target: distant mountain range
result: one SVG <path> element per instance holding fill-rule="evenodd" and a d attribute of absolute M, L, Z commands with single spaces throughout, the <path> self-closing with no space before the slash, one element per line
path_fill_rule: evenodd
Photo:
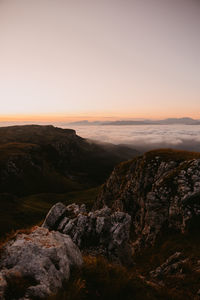
<path fill-rule="evenodd" d="M 173 125 L 177 124 L 190 125 L 200 125 L 200 120 L 193 119 L 188 117 L 184 117 L 182 118 L 169 118 L 161 120 L 151 120 L 147 119 L 141 120 L 126 120 L 106 121 L 93 121 L 91 122 L 87 120 L 83 120 L 75 122 L 67 123 L 66 122 L 67 125 L 76 126 L 80 126 L 85 125 L 83 126 L 98 125 L 114 125 L 118 126 L 129 125 Z"/>

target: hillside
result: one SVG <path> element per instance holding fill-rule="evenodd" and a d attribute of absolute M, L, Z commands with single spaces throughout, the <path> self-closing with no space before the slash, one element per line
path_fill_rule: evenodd
<path fill-rule="evenodd" d="M 1 247 L 0 279 L 0 294 L 6 299 L 60 299 L 64 300 L 99 299 L 106 300 L 112 298 L 117 300 L 134 299 L 200 300 L 200 239 L 199 235 L 200 217 L 200 153 L 187 152 L 168 149 L 161 149 L 148 152 L 131 160 L 119 164 L 114 170 L 104 185 L 100 189 L 97 198 L 92 200 L 94 205 L 91 211 L 91 202 L 93 191 L 87 192 L 77 204 L 69 204 L 67 198 L 60 198 L 58 203 L 52 206 L 41 226 L 18 232 Z M 70 270 L 74 265 L 78 265 L 78 269 Z M 47 198 L 51 202 L 51 193 Z M 64 276 L 63 270 L 67 270 Z"/>
<path fill-rule="evenodd" d="M 134 159 L 120 164 L 116 167 L 107 181 L 103 186 L 97 198 L 95 205 L 95 210 L 106 205 L 115 211 L 121 211 L 126 212 L 131 215 L 132 221 L 130 235 L 132 248 L 137 270 L 145 276 L 151 281 L 158 283 L 172 293 L 171 299 L 199 299 L 199 294 L 200 271 L 199 267 L 200 255 L 200 240 L 199 236 L 200 220 L 200 153 L 173 150 L 169 149 L 161 149 L 148 152 Z"/>
<path fill-rule="evenodd" d="M 93 201 L 96 196 L 98 186 L 104 182 L 116 164 L 125 159 L 135 156 L 136 151 L 123 146 L 107 145 L 100 145 L 84 139 L 76 135 L 76 131 L 69 129 L 63 129 L 51 126 L 27 125 L 21 126 L 0 127 L 0 229 L 0 235 L 13 229 L 33 224 L 42 219 L 52 204 L 61 199 L 75 199 L 77 194 L 81 198 L 90 193 Z M 73 197 L 69 195 L 73 192 Z M 93 189 L 92 194 L 89 190 Z"/>
<path fill-rule="evenodd" d="M 42 190 L 46 190 L 46 182 L 49 172 L 52 171 L 70 180 L 83 183 L 96 184 L 102 183 L 109 174 L 114 165 L 125 158 L 132 157 L 138 153 L 130 148 L 127 154 L 127 147 L 118 147 L 111 144 L 111 148 L 90 142 L 76 135 L 76 131 L 69 129 L 63 129 L 51 126 L 27 125 L 23 126 L 0 127 L 0 160 L 2 173 L 0 190 L 8 191 L 8 188 L 2 186 L 10 179 L 6 177 L 15 178 L 16 182 L 21 176 L 26 175 L 27 181 L 31 180 L 34 185 L 34 192 L 38 184 L 38 191 Z M 18 181 L 15 187 L 11 188 L 19 193 L 30 192 L 31 186 L 26 184 L 20 189 L 20 183 Z M 56 188 L 56 182 L 53 186 L 48 184 L 48 188 Z M 62 187 L 64 188 L 65 184 L 60 177 Z M 34 183 L 32 178 L 41 182 Z M 117 148 L 118 151 L 113 152 L 113 147 Z M 39 174 L 42 178 L 38 178 Z M 21 173 L 23 169 L 24 174 Z M 44 172 L 44 176 L 41 174 Z"/>

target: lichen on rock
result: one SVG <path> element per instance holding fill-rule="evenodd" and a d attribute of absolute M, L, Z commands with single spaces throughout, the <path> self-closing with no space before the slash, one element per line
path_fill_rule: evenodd
<path fill-rule="evenodd" d="M 132 263 L 132 252 L 129 240 L 131 222 L 131 218 L 129 214 L 124 212 L 113 212 L 110 208 L 106 207 L 95 211 L 87 212 L 84 205 L 79 206 L 75 204 L 67 206 L 62 218 L 60 218 L 60 211 L 64 209 L 61 203 L 56 203 L 52 208 L 48 214 L 43 225 L 50 230 L 54 229 L 70 236 L 75 244 L 82 250 L 91 253 L 102 254 L 109 258 L 110 260 L 122 263 L 127 265 Z M 52 220 L 52 216 L 54 216 L 54 220 Z M 54 224 L 58 226 L 55 228 Z"/>
<path fill-rule="evenodd" d="M 123 163 L 116 167 L 100 192 L 95 205 L 96 210 L 106 205 L 114 210 L 120 210 L 126 212 L 132 216 L 132 226 L 135 238 L 134 243 L 134 247 L 135 251 L 139 251 L 144 247 L 150 246 L 154 244 L 158 236 L 162 234 L 163 230 L 175 230 L 184 233 L 190 231 L 198 230 L 200 223 L 200 163 L 199 154 L 181 151 L 175 151 L 167 149 L 162 149 L 149 152 L 130 161 Z"/>
<path fill-rule="evenodd" d="M 15 238 L 10 240 L 3 248 L 2 251 L 0 267 L 0 299 L 18 299 L 22 298 L 27 299 L 36 297 L 42 299 L 55 292 L 62 287 L 63 282 L 69 279 L 71 269 L 82 265 L 82 256 L 80 251 L 69 236 L 59 233 L 61 232 L 49 231 L 47 228 L 35 227 L 31 233 L 27 234 L 17 234 Z M 22 286 L 18 293 L 16 292 L 17 288 L 12 284 L 16 281 L 16 286 Z"/>

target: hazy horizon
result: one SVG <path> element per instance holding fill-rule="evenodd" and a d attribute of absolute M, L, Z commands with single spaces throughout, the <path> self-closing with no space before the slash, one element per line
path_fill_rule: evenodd
<path fill-rule="evenodd" d="M 85 121 L 90 123 L 97 122 L 102 122 L 125 121 L 146 121 L 144 120 L 155 121 L 169 119 L 187 119 L 200 120 L 200 115 L 195 118 L 191 116 L 187 115 L 185 115 L 178 117 L 171 115 L 164 117 L 159 118 L 159 117 L 155 118 L 139 117 L 141 118 L 122 116 L 87 116 L 89 115 L 83 116 L 59 116 L 44 115 L 38 116 L 22 115 L 24 116 L 16 115 L 9 116 L 1 115 L 0 113 L 0 124 L 7 123 L 12 124 L 24 124 L 28 123 L 41 124 L 43 123 L 54 124 L 62 122 L 64 123 L 85 122 Z"/>

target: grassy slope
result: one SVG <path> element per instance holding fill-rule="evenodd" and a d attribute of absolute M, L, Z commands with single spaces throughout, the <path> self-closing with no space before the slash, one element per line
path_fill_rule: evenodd
<path fill-rule="evenodd" d="M 166 162 L 171 161 L 175 161 L 179 162 L 186 161 L 194 159 L 200 159 L 200 152 L 194 152 L 186 151 L 171 149 L 157 149 L 155 150 L 149 151 L 144 154 L 145 155 L 138 156 L 131 160 L 125 161 L 119 164 L 116 168 L 116 169 L 119 173 L 120 174 L 126 174 L 127 171 L 133 162 L 137 160 L 139 156 L 139 158 L 143 158 L 144 161 L 145 159 L 145 163 L 148 163 L 153 159 L 158 156 L 159 156 L 161 160 Z"/>
<path fill-rule="evenodd" d="M 176 252 L 181 252 L 185 258 L 189 259 L 183 268 L 184 277 L 178 276 L 174 276 L 168 277 L 164 279 L 165 284 L 172 298 L 172 299 L 183 300 L 193 300 L 195 295 L 199 289 L 200 277 L 200 272 L 194 272 L 194 265 L 200 258 L 200 237 L 198 233 L 191 234 L 182 234 L 178 233 L 172 231 L 171 233 L 163 234 L 163 236 L 159 238 L 154 246 L 146 249 L 135 258 L 135 260 L 138 272 L 143 275 L 148 277 L 148 273 L 156 268 L 162 264 L 172 255 Z"/>
<path fill-rule="evenodd" d="M 108 176 L 115 164 L 128 155 L 133 155 L 135 151 L 126 148 L 114 146 L 115 153 L 109 146 L 108 149 L 88 142 L 75 134 L 73 130 L 65 130 L 51 126 L 43 126 L 32 125 L 28 126 L 13 126 L 0 128 L 0 237 L 11 231 L 23 227 L 30 226 L 41 221 L 54 203 L 61 201 L 68 203 L 74 202 L 81 203 L 86 203 L 89 207 L 94 201 L 98 190 L 98 186 Z"/>
<path fill-rule="evenodd" d="M 73 273 L 69 281 L 60 293 L 54 296 L 48 298 L 48 300 L 84 300 L 82 299 L 92 300 L 96 299 L 103 300 L 108 300 L 112 299 L 119 300 L 168 300 L 172 299 L 167 292 L 167 291 L 162 288 L 149 285 L 137 272 L 128 270 L 122 266 L 109 263 L 107 260 L 101 257 L 84 256 L 84 263 L 82 269 Z"/>
<path fill-rule="evenodd" d="M 180 162 L 185 160 L 198 159 L 200 158 L 200 153 L 198 152 L 185 151 L 181 150 L 169 149 L 155 149 L 157 150 L 147 151 L 149 152 L 145 153 L 145 157 L 150 160 L 151 159 L 157 157 L 155 156 L 159 156 L 164 161 L 170 161 L 168 160 L 178 161 Z"/>
<path fill-rule="evenodd" d="M 72 191 L 63 194 L 49 193 L 45 193 L 32 195 L 20 198 L 18 198 L 8 194 L 1 195 L 3 199 L 0 198 L 0 204 L 0 237 L 4 236 L 11 231 L 32 226 L 41 222 L 45 217 L 48 211 L 55 203 L 60 201 L 66 204 L 75 203 L 80 204 L 85 203 L 89 209 L 91 208 L 95 200 L 99 190 L 99 187 L 84 190 Z"/>
<path fill-rule="evenodd" d="M 96 145 L 76 135 L 75 130 L 63 129 L 50 126 L 28 125 L 26 126 L 18 126 L 0 127 L 0 236 L 13 229 L 28 226 L 40 221 L 45 215 L 48 210 L 55 202 L 67 199 L 68 203 L 82 201 L 88 203 L 95 200 L 96 193 L 96 187 L 106 180 L 115 165 L 128 157 L 133 157 L 137 152 L 125 146 L 105 145 Z M 93 190 L 87 191 L 92 188 Z"/>

